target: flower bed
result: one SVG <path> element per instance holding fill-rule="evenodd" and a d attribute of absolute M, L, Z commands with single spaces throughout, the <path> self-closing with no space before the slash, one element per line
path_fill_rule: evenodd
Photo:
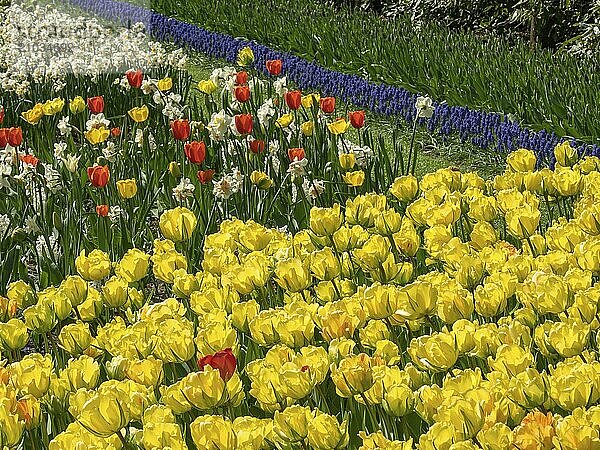
<path fill-rule="evenodd" d="M 332 96 L 380 114 L 397 116 L 411 123 L 414 116 L 414 105 L 417 95 L 401 87 L 370 82 L 365 78 L 352 74 L 338 72 L 289 53 L 278 51 L 256 42 L 238 38 L 222 33 L 207 31 L 196 25 L 190 24 L 129 3 L 112 0 L 68 0 L 73 4 L 108 19 L 123 23 L 139 21 L 144 23 L 151 34 L 182 46 L 188 46 L 197 51 L 233 62 L 240 48 L 249 45 L 255 52 L 259 68 L 263 68 L 264 60 L 281 59 L 286 62 L 286 74 L 303 89 L 315 89 Z M 544 105 L 546 111 L 539 111 L 542 117 L 536 125 L 541 131 L 535 131 L 512 120 L 510 115 L 459 106 L 451 106 L 443 102 L 436 106 L 436 115 L 427 124 L 430 131 L 437 131 L 444 137 L 456 132 L 464 142 L 469 142 L 483 149 L 504 154 L 522 147 L 532 149 L 541 160 L 548 163 L 553 163 L 552 149 L 569 134 L 590 138 L 591 129 L 586 135 L 567 125 L 568 120 L 561 111 L 566 108 L 556 100 L 559 105 L 549 104 Z M 527 96 L 541 98 L 548 95 L 547 86 L 542 93 L 524 90 L 522 95 L 515 99 L 520 110 Z M 480 81 L 477 87 L 483 105 L 488 103 L 489 87 Z M 579 153 L 599 155 L 598 146 L 579 144 Z M 498 70 L 509 72 L 516 65 L 527 65 L 531 55 L 527 51 L 522 62 L 513 61 L 506 67 Z M 451 35 L 440 38 L 440 47 L 433 51 L 444 52 Z M 558 117 L 554 124 L 548 124 L 546 118 L 557 110 Z M 445 68 L 439 78 L 438 84 L 444 84 L 448 76 Z M 402 65 L 410 65 L 413 50 L 405 51 L 408 56 Z M 532 81 L 526 84 L 530 85 L 539 79 L 539 74 L 528 74 Z M 548 132 L 544 128 L 551 125 L 560 133 Z M 578 87 L 568 86 L 555 92 L 570 91 Z M 461 91 L 472 91 L 474 86 L 461 86 Z M 472 66 L 460 67 L 466 73 L 470 73 Z M 498 93 L 497 97 L 509 96 L 510 92 Z M 381 61 L 372 61 L 372 67 L 377 68 Z M 481 69 L 486 75 L 490 71 L 486 65 Z M 461 55 L 457 57 L 459 67 L 462 63 Z M 531 108 L 526 107 L 522 114 L 527 114 Z M 353 58 L 360 62 L 362 58 L 358 55 Z M 456 77 L 462 81 L 466 78 L 461 75 Z M 546 65 L 554 63 L 551 57 Z M 196 12 L 203 10 L 195 5 Z M 569 103 L 573 97 L 563 100 Z"/>
<path fill-rule="evenodd" d="M 0 442 L 7 448 L 189 449 L 339 448 L 472 449 L 596 448 L 600 441 L 600 364 L 597 359 L 600 256 L 599 157 L 581 155 L 567 142 L 554 147 L 555 168 L 543 167 L 532 150 L 520 149 L 507 156 L 505 173 L 490 180 L 449 168 L 415 178 L 419 147 L 386 149 L 369 130 L 369 113 L 348 109 L 318 91 L 301 92 L 283 77 L 286 61 L 265 61 L 266 78 L 253 68 L 256 58 L 249 46 L 236 54 L 236 67 L 215 68 L 210 77 L 193 84 L 186 71 L 166 65 L 143 71 L 133 67 L 120 74 L 66 75 L 59 97 L 36 97 L 37 93 L 54 93 L 55 81 L 28 79 L 30 90 L 3 94 L 0 217 L 0 347 Z M 416 120 L 430 121 L 435 111 L 431 100 L 419 97 L 413 106 Z"/>

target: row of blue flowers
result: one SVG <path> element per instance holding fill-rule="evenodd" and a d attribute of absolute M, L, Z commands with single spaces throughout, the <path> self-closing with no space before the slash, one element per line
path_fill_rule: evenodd
<path fill-rule="evenodd" d="M 250 46 L 254 52 L 256 67 L 266 72 L 265 61 L 280 58 L 283 62 L 283 73 L 303 90 L 312 89 L 318 90 L 324 94 L 386 116 L 400 116 L 408 122 L 414 121 L 416 94 L 399 87 L 373 83 L 359 76 L 334 71 L 288 53 L 277 51 L 253 41 L 233 37 L 229 35 L 205 30 L 198 26 L 177 20 L 133 4 L 111 0 L 67 0 L 72 4 L 100 17 L 123 24 L 142 22 L 150 34 L 156 39 L 171 41 L 177 45 L 187 47 L 210 56 L 235 62 L 239 48 Z M 553 163 L 553 149 L 562 139 L 554 133 L 545 130 L 535 131 L 524 127 L 502 114 L 473 110 L 463 107 L 437 103 L 433 117 L 426 124 L 429 130 L 438 132 L 445 137 L 457 132 L 462 142 L 470 142 L 481 149 L 494 150 L 503 154 L 522 147 L 533 150 L 541 160 Z M 600 156 L 600 147 L 579 143 L 579 152 Z"/>

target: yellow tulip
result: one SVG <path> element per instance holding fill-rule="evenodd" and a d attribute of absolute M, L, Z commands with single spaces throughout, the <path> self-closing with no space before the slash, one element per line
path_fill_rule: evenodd
<path fill-rule="evenodd" d="M 118 263 L 115 266 L 115 274 L 130 283 L 137 282 L 146 276 L 148 269 L 150 256 L 136 248 L 128 250 Z"/>
<path fill-rule="evenodd" d="M 110 134 L 110 130 L 103 126 L 97 128 L 93 128 L 90 130 L 85 132 L 84 135 L 88 141 L 93 145 L 96 145 L 105 142 L 108 138 Z"/>
<path fill-rule="evenodd" d="M 281 127 L 281 128 L 285 128 L 289 126 L 292 122 L 293 121 L 293 117 L 291 113 L 287 113 L 279 117 L 276 121 L 277 125 Z"/>
<path fill-rule="evenodd" d="M 252 184 L 263 190 L 267 190 L 273 185 L 273 181 L 266 173 L 256 170 L 251 173 L 250 178 Z"/>
<path fill-rule="evenodd" d="M 171 77 L 166 77 L 157 81 L 157 88 L 161 91 L 167 91 L 171 89 L 173 85 L 173 81 Z"/>
<path fill-rule="evenodd" d="M 110 274 L 110 269 L 111 265 L 110 260 L 107 254 L 99 249 L 95 249 L 86 256 L 85 250 L 81 251 L 80 255 L 76 258 L 75 263 L 76 268 L 80 276 L 86 280 L 91 281 L 98 281 L 106 277 Z"/>
<path fill-rule="evenodd" d="M 82 322 L 77 322 L 63 326 L 59 334 L 58 341 L 62 348 L 72 355 L 79 355 L 89 348 L 93 339 L 89 329 L 89 325 Z"/>
<path fill-rule="evenodd" d="M 148 105 L 144 105 L 140 107 L 135 107 L 129 110 L 128 113 L 129 116 L 134 122 L 139 123 L 143 122 L 147 120 L 149 115 L 149 110 L 147 106 Z"/>
<path fill-rule="evenodd" d="M 356 158 L 354 153 L 350 152 L 351 153 L 340 153 L 338 158 L 339 158 L 340 167 L 343 169 L 347 170 L 351 169 L 355 166 L 356 162 Z"/>
<path fill-rule="evenodd" d="M 38 123 L 44 115 L 43 107 L 41 103 L 37 103 L 32 109 L 22 112 L 22 117 L 29 123 L 34 125 Z"/>
<path fill-rule="evenodd" d="M 73 114 L 77 114 L 84 111 L 86 108 L 86 103 L 84 99 L 80 96 L 76 96 L 76 97 L 70 100 L 69 105 L 70 112 Z"/>
<path fill-rule="evenodd" d="M 27 328 L 24 322 L 15 318 L 13 318 L 4 323 L 0 323 L 0 339 L 2 343 L 2 346 L 5 350 L 14 351 L 22 349 L 27 343 L 29 337 Z"/>
<path fill-rule="evenodd" d="M 330 123 L 327 124 L 327 127 L 330 133 L 334 135 L 339 135 L 345 133 L 348 129 L 350 125 L 344 118 L 342 118 Z"/>
<path fill-rule="evenodd" d="M 308 426 L 308 431 L 307 435 L 310 446 L 316 450 L 331 450 L 344 448 L 348 445 L 349 437 L 347 419 L 340 424 L 334 416 L 327 414 L 317 412 L 316 417 L 311 420 Z"/>
<path fill-rule="evenodd" d="M 303 135 L 308 137 L 313 135 L 314 129 L 314 123 L 311 121 L 307 121 L 301 124 L 301 131 Z"/>
<path fill-rule="evenodd" d="M 365 177 L 365 172 L 361 170 L 357 171 L 349 172 L 343 174 L 342 178 L 344 182 L 350 186 L 355 187 L 359 187 L 364 183 Z"/>
<path fill-rule="evenodd" d="M 176 207 L 176 208 L 163 212 L 159 221 L 159 226 L 162 233 L 166 238 L 176 242 L 188 240 L 195 229 L 197 222 L 196 217 L 192 211 L 184 207 Z"/>
<path fill-rule="evenodd" d="M 87 401 L 83 405 L 77 419 L 80 424 L 89 431 L 100 437 L 109 437 L 119 431 L 127 425 L 130 419 L 127 409 L 121 404 L 121 400 L 117 397 L 116 393 L 109 392 L 103 393 L 96 393 Z"/>
<path fill-rule="evenodd" d="M 211 80 L 201 80 L 198 84 L 198 89 L 205 94 L 209 95 L 215 92 L 217 88 L 217 85 Z"/>
<path fill-rule="evenodd" d="M 254 62 L 254 54 L 251 48 L 247 46 L 242 48 L 238 51 L 237 58 L 237 65 L 242 66 L 247 66 Z"/>

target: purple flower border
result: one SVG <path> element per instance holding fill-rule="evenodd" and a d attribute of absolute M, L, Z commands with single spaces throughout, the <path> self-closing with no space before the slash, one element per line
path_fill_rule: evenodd
<path fill-rule="evenodd" d="M 129 3 L 110 0 L 66 0 L 71 4 L 100 17 L 125 25 L 142 21 L 150 35 L 157 39 L 170 41 L 179 46 L 188 47 L 209 56 L 235 62 L 239 48 L 250 46 L 254 52 L 256 67 L 266 73 L 265 60 L 281 59 L 283 63 L 283 74 L 304 90 L 317 90 L 328 96 L 334 96 L 340 100 L 382 115 L 400 117 L 409 122 L 414 121 L 416 95 L 401 87 L 373 83 L 359 76 L 337 72 L 288 53 L 276 51 L 258 43 L 220 33 L 207 31 L 198 26 L 181 21 Z M 424 124 L 432 132 L 437 132 L 445 138 L 456 132 L 462 142 L 468 142 L 480 148 L 496 152 L 502 155 L 519 148 L 528 148 L 535 152 L 539 160 L 550 164 L 554 163 L 553 148 L 564 139 L 547 130 L 535 131 L 526 128 L 500 114 L 473 110 L 467 108 L 438 103 L 432 118 Z M 600 146 L 573 142 L 581 154 L 600 156 Z"/>

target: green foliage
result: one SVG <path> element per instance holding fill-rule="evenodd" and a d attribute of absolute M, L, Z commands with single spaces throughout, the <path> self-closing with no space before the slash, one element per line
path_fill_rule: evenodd
<path fill-rule="evenodd" d="M 427 94 L 437 100 L 468 107 L 512 114 L 526 125 L 536 129 L 546 128 L 557 133 L 593 142 L 600 136 L 600 91 L 588 88 L 600 83 L 600 73 L 597 61 L 584 61 L 564 53 L 556 54 L 546 50 L 533 51 L 526 42 L 513 42 L 501 36 L 484 36 L 468 31 L 452 31 L 445 27 L 431 24 L 416 29 L 405 16 L 387 19 L 358 9 L 338 8 L 312 0 L 299 0 L 292 5 L 282 0 L 242 0 L 235 2 L 220 0 L 193 0 L 185 3 L 168 0 L 154 0 L 150 6 L 157 11 L 187 21 L 199 24 L 204 28 L 256 40 L 264 44 L 308 58 L 335 70 L 362 75 L 374 81 L 401 86 L 412 91 Z"/>

